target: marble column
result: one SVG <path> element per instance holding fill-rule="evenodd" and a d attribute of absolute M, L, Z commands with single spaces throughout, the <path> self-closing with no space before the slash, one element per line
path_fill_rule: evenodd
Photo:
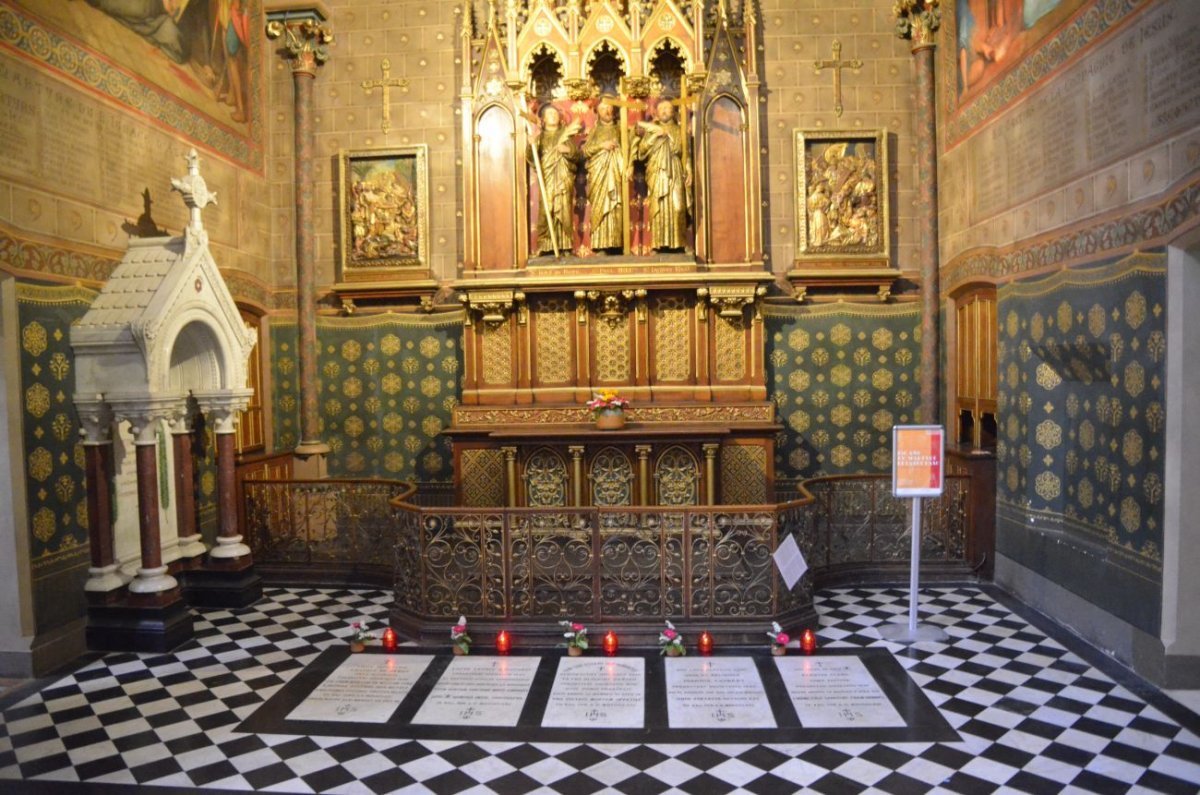
<path fill-rule="evenodd" d="M 327 45 L 334 41 L 323 14 L 318 8 L 291 9 L 268 14 L 267 35 L 271 38 L 281 38 L 292 69 L 294 92 L 294 109 L 295 248 L 297 285 L 298 348 L 301 440 L 295 451 L 300 457 L 322 456 L 330 451 L 321 439 L 318 398 L 316 314 L 315 199 L 313 189 L 314 136 L 313 131 L 313 85 L 318 67 L 328 59 Z"/>
<path fill-rule="evenodd" d="M 896 15 L 898 36 L 911 41 L 917 80 L 914 128 L 917 147 L 918 228 L 919 232 L 921 293 L 922 301 L 920 377 L 920 423 L 938 424 L 941 412 L 940 365 L 940 272 L 938 226 L 936 97 L 934 62 L 936 48 L 936 32 L 941 24 L 938 0 L 898 0 L 893 10 Z"/>
<path fill-rule="evenodd" d="M 207 550 L 197 529 L 194 483 L 194 472 L 192 450 L 195 438 L 190 409 L 172 423 L 172 429 L 175 483 L 175 497 L 179 547 L 181 557 L 185 559 L 193 559 L 203 555 Z"/>
<path fill-rule="evenodd" d="M 76 399 L 76 405 L 82 426 L 87 495 L 88 527 L 91 562 L 84 588 L 89 593 L 111 593 L 121 588 L 126 582 L 118 572 L 119 567 L 115 560 L 112 515 L 113 440 L 112 432 L 113 416 L 110 407 L 99 401 L 85 405 Z"/>
<path fill-rule="evenodd" d="M 221 560 L 244 559 L 248 563 L 251 550 L 243 541 L 237 508 L 236 467 L 236 416 L 246 406 L 230 401 L 214 405 L 201 399 L 201 407 L 212 422 L 216 441 L 218 514 L 219 528 L 216 544 L 209 553 L 212 559 Z"/>
<path fill-rule="evenodd" d="M 135 449 L 141 565 L 134 579 L 129 584 L 129 591 L 134 594 L 152 595 L 172 590 L 178 586 L 176 579 L 167 573 L 167 567 L 163 562 L 159 517 L 158 444 L 157 431 L 161 420 L 169 418 L 169 413 L 146 409 L 129 414 Z"/>

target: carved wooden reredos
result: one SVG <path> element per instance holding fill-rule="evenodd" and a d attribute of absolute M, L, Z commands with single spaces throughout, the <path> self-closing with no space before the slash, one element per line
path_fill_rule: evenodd
<path fill-rule="evenodd" d="M 634 159 L 638 126 L 654 122 L 658 103 L 670 99 L 683 132 L 682 168 L 690 175 L 691 210 L 683 246 L 672 247 L 673 259 L 714 267 L 762 267 L 757 46 L 757 21 L 753 2 L 714 0 L 513 0 L 465 1 L 461 12 L 462 84 L 460 89 L 464 148 L 464 273 L 517 271 L 555 259 L 539 255 L 535 233 L 543 206 L 536 164 L 527 162 L 546 107 L 555 107 L 565 124 L 579 124 L 574 143 L 583 148 L 597 121 L 598 105 L 605 96 L 616 106 L 625 162 Z M 574 233 L 558 243 L 561 259 L 591 263 L 620 256 L 639 258 L 657 254 L 648 230 L 646 173 L 638 163 L 624 183 L 628 234 L 620 247 L 597 252 L 590 238 L 591 213 L 584 176 L 577 177 Z"/>
<path fill-rule="evenodd" d="M 570 504 L 595 504 L 619 492 L 629 504 L 754 502 L 770 496 L 775 424 L 765 385 L 761 301 L 773 277 L 763 269 L 756 11 L 751 2 L 652 0 L 539 0 L 467 3 L 461 7 L 464 263 L 457 289 L 465 307 L 463 396 L 452 427 L 459 498 L 468 504 L 543 504 L 549 494 Z M 584 403 L 602 388 L 631 399 L 631 427 L 618 438 L 589 431 L 591 415 Z M 619 472 L 616 488 L 597 490 L 601 472 Z M 471 486 L 486 470 L 493 488 Z"/>

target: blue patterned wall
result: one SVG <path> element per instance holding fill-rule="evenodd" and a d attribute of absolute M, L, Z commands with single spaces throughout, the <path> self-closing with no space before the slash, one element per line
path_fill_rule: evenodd
<path fill-rule="evenodd" d="M 998 291 L 999 344 L 998 447 L 998 549 L 1002 553 L 1142 629 L 1157 635 L 1161 602 L 1166 300 L 1165 254 L 1156 251 L 1085 269 L 1077 268 L 1006 285 Z"/>
<path fill-rule="evenodd" d="M 830 475 L 891 472 L 891 426 L 914 422 L 919 408 L 920 308 L 917 304 L 840 303 L 790 307 L 772 305 L 765 308 L 767 377 L 768 390 L 777 407 L 778 420 L 786 426 L 776 446 L 776 472 L 778 478 L 793 479 Z"/>
<path fill-rule="evenodd" d="M 449 440 L 441 431 L 451 424 L 452 410 L 459 400 L 462 368 L 461 338 L 462 314 L 457 312 L 433 315 L 386 314 L 353 318 L 322 317 L 318 319 L 318 370 L 322 440 L 332 447 L 328 462 L 330 476 L 442 481 L 452 480 L 452 464 Z M 296 353 L 297 328 L 294 322 L 273 322 L 271 329 L 271 359 L 275 449 L 292 449 L 299 440 L 298 360 Z"/>

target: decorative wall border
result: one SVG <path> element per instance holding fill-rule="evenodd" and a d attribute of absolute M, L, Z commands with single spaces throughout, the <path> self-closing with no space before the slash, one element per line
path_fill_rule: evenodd
<path fill-rule="evenodd" d="M 943 68 L 945 96 L 952 98 L 951 114 L 945 125 L 946 134 L 945 147 L 952 148 L 1048 75 L 1060 68 L 1081 51 L 1133 14 L 1145 9 L 1149 4 L 1141 0 L 1099 0 L 1093 6 L 1082 12 L 1055 34 L 1044 40 L 1034 52 L 1026 54 L 1021 63 L 964 106 L 952 107 L 957 102 L 956 69 L 952 58 L 948 68 Z M 953 39 L 956 24 L 952 4 L 946 4 L 946 22 L 943 26 L 943 53 L 951 53 L 956 58 L 957 48 Z"/>
<path fill-rule="evenodd" d="M 809 317 L 848 316 L 877 318 L 882 317 L 920 316 L 921 306 L 915 302 L 903 302 L 883 304 L 872 296 L 869 300 L 858 302 L 841 301 L 830 303 L 803 305 L 766 303 L 761 311 L 766 318 L 776 318 L 793 319 Z"/>
<path fill-rule="evenodd" d="M 239 135 L 160 88 L 143 82 L 132 75 L 118 69 L 90 50 L 28 17 L 7 3 L 0 3 L 0 45 L 76 81 L 99 94 L 129 107 L 206 147 L 260 174 L 266 173 L 263 145 L 263 96 L 260 36 L 251 36 L 250 47 L 251 118 L 249 137 Z M 250 31 L 262 30 L 261 11 L 256 2 Z"/>
<path fill-rule="evenodd" d="M 1042 269 L 1054 268 L 1120 253 L 1125 249 L 1167 244 L 1169 237 L 1200 218 L 1200 181 L 1180 187 L 1157 203 L 1127 214 L 1099 221 L 1092 221 L 1068 230 L 1003 249 L 991 249 L 960 254 L 942 269 L 942 293 L 949 293 L 963 284 L 975 281 L 1005 281 L 1033 274 Z"/>

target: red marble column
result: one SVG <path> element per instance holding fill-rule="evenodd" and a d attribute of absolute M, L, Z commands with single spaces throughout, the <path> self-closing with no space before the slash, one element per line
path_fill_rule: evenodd
<path fill-rule="evenodd" d="M 137 485 L 141 565 L 134 580 L 129 583 L 130 593 L 152 595 L 176 589 L 178 584 L 174 577 L 167 574 L 167 567 L 163 564 L 159 517 L 158 447 L 157 430 L 161 415 L 148 414 L 131 419 L 131 429 L 134 436 Z"/>
<path fill-rule="evenodd" d="M 113 460 L 112 414 L 104 405 L 82 405 L 76 401 L 84 431 L 85 476 L 87 493 L 88 527 L 91 563 L 84 588 L 88 593 L 103 594 L 115 593 L 125 582 L 117 572 L 112 521 L 112 496 L 111 487 L 114 469 Z"/>
<path fill-rule="evenodd" d="M 217 482 L 219 509 L 219 535 L 224 538 L 236 537 L 240 542 L 241 538 L 236 499 L 235 433 L 220 433 L 216 435 L 217 445 L 217 459 L 218 469 Z"/>
<path fill-rule="evenodd" d="M 175 488 L 178 534 L 181 540 L 190 538 L 196 534 L 196 508 L 194 488 L 194 473 L 192 451 L 195 435 L 190 431 L 174 434 L 174 458 Z"/>
<path fill-rule="evenodd" d="M 913 52 L 916 65 L 917 89 L 917 110 L 914 125 L 917 136 L 917 157 L 920 245 L 921 296 L 922 300 L 920 379 L 920 422 L 928 424 L 938 424 L 941 412 L 940 367 L 940 268 L 938 226 L 936 99 L 934 76 L 934 44 L 915 45 Z"/>
<path fill-rule="evenodd" d="M 328 58 L 326 47 L 334 38 L 317 9 L 291 9 L 285 14 L 272 14 L 267 27 L 268 37 L 283 38 L 292 68 L 294 91 L 294 109 L 295 250 L 297 283 L 298 350 L 300 405 L 300 442 L 296 450 L 298 455 L 319 455 L 328 452 L 329 447 L 322 442 L 318 402 L 320 386 L 317 373 L 316 296 L 315 292 L 316 274 L 314 229 L 315 211 L 313 170 L 314 144 L 313 121 L 313 85 L 318 67 Z"/>

